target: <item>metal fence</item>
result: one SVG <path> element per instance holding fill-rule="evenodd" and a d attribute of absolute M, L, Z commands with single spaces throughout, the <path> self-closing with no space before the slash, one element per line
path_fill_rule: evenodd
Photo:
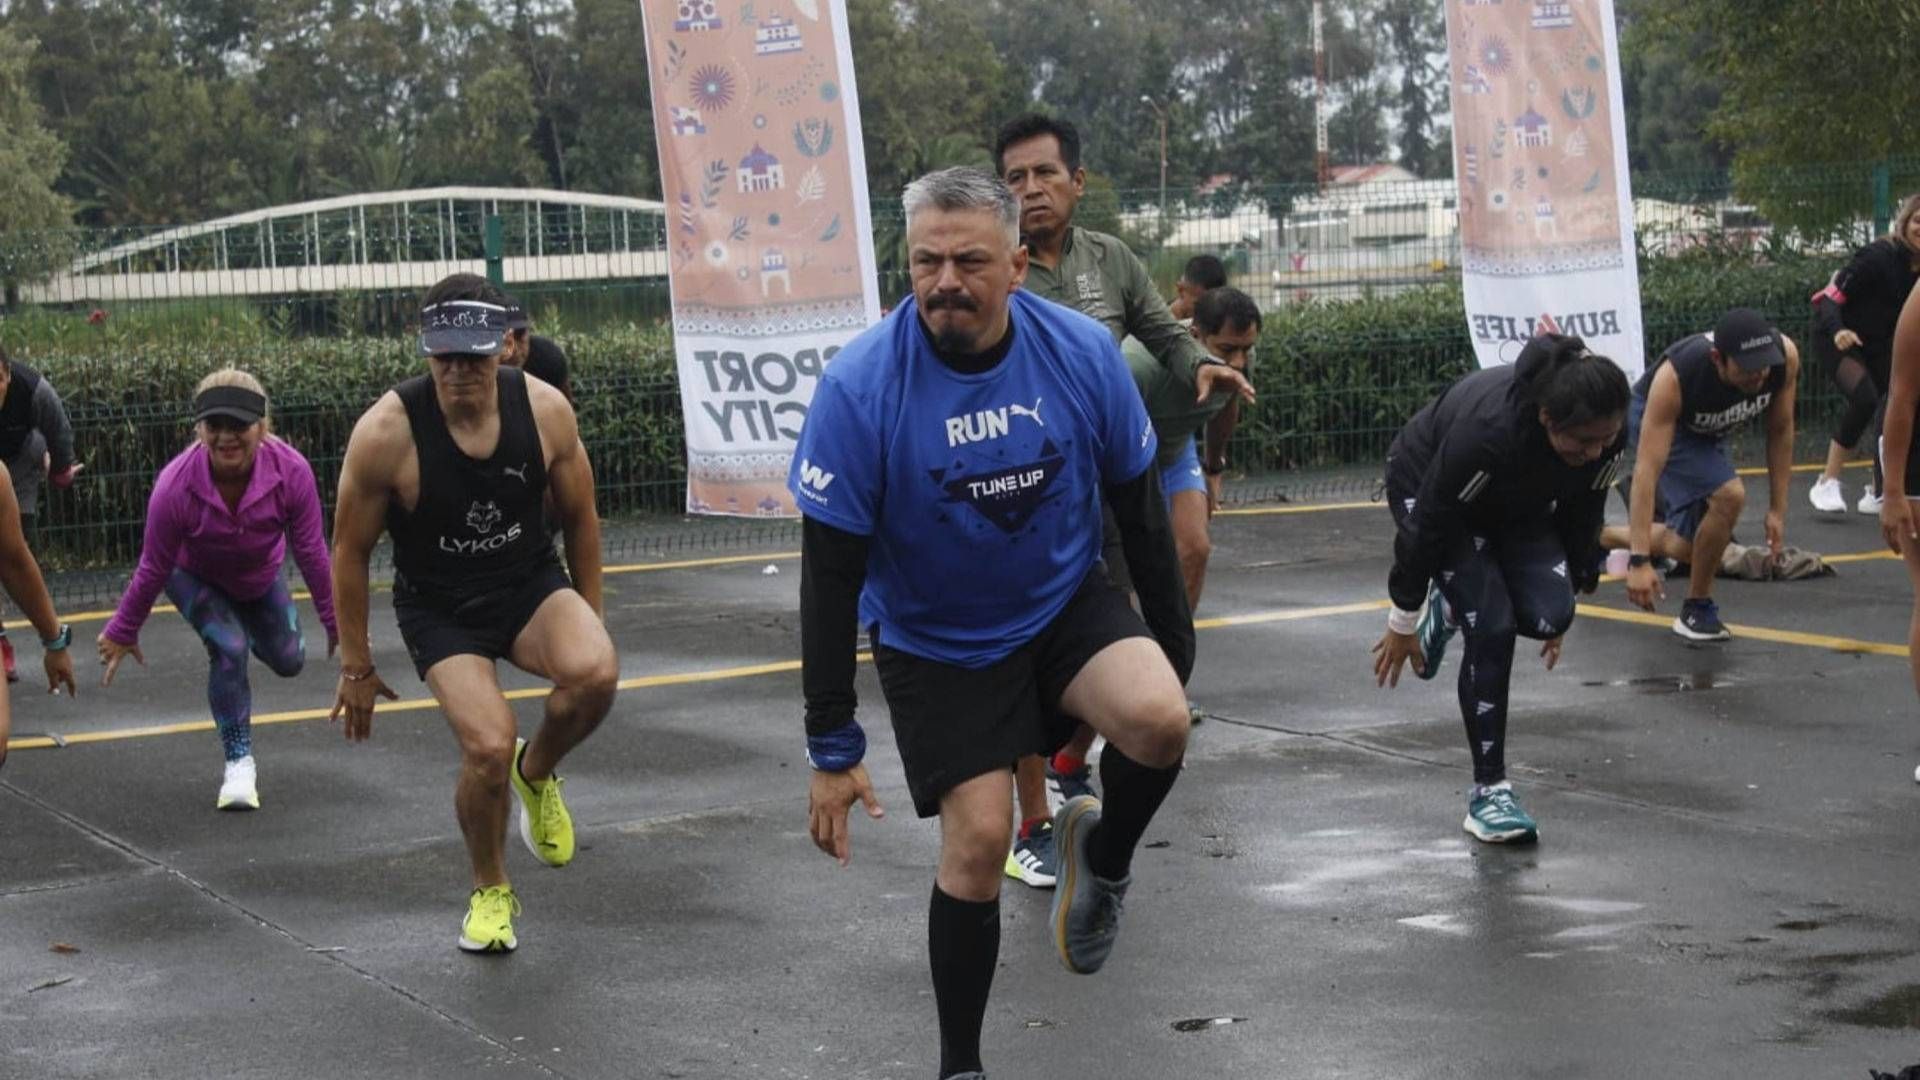
<path fill-rule="evenodd" d="M 0 279 L 7 287 L 0 346 L 47 372 L 66 399 L 87 473 L 73 488 L 47 497 L 34 542 L 53 568 L 96 571 L 104 584 L 137 556 L 150 478 L 190 437 L 184 405 L 200 373 L 231 362 L 257 370 L 273 392 L 276 429 L 310 456 L 329 497 L 351 423 L 383 388 L 416 367 L 405 333 L 421 290 L 452 270 L 492 271 L 531 308 L 539 331 L 559 338 L 573 356 L 583 435 L 595 466 L 603 515 L 613 519 L 678 512 L 683 503 L 684 457 L 667 315 L 667 221 L 658 202 L 546 191 L 441 189 L 328 199 L 182 227 L 0 235 Z M 1215 254 L 1268 315 L 1254 375 L 1262 391 L 1230 449 L 1243 498 L 1364 493 L 1392 435 L 1416 407 L 1473 361 L 1458 302 L 1458 239 L 1452 182 L 1414 180 L 1380 167 L 1348 173 L 1335 185 L 1244 188 L 1193 196 L 1163 218 L 1150 194 L 1091 189 L 1078 220 L 1126 239 L 1166 291 L 1192 254 Z M 1635 176 L 1648 350 L 1708 325 L 1735 302 L 1762 307 L 1794 335 L 1806 327 L 1806 298 L 1858 243 L 1884 231 L 1896 194 L 1920 183 L 1920 159 L 1775 176 L 1769 191 L 1802 216 L 1793 229 L 1769 223 L 1724 174 Z M 908 293 L 898 203 L 884 200 L 873 209 L 882 298 L 889 305 Z M 635 552 L 772 535 L 712 523 L 679 529 L 616 528 L 609 534 Z M 1812 362 L 1802 393 L 1802 424 L 1823 427 L 1836 404 Z"/>

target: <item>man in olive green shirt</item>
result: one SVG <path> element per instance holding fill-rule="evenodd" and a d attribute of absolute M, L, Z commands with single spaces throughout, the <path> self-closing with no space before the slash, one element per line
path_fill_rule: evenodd
<path fill-rule="evenodd" d="M 1117 342 L 1130 335 L 1140 341 L 1196 405 L 1218 394 L 1223 402 L 1236 394 L 1251 402 L 1253 387 L 1241 373 L 1209 356 L 1171 314 L 1143 264 L 1117 237 L 1072 225 L 1072 218 L 1086 183 L 1077 128 L 1065 121 L 1030 113 L 1002 126 L 995 140 L 996 169 L 1021 203 L 1020 234 L 1029 254 L 1025 288 L 1031 293 L 1078 310 L 1106 325 Z M 1008 857 L 1006 874 L 1037 888 L 1054 885 L 1055 859 L 1047 807 L 1045 762 L 1038 756 L 1021 760 L 1016 775 L 1021 818 L 1020 835 Z"/>

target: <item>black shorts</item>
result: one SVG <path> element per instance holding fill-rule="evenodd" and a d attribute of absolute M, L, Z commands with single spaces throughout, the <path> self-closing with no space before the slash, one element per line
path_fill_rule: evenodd
<path fill-rule="evenodd" d="M 569 578 L 556 563 L 546 563 L 533 571 L 524 581 L 448 604 L 396 587 L 394 606 L 401 636 L 421 680 L 435 663 L 454 655 L 471 654 L 495 661 L 509 654 L 513 643 L 543 602 L 555 592 L 572 587 Z"/>
<path fill-rule="evenodd" d="M 1034 638 L 998 662 L 977 670 L 959 667 L 888 648 L 874 633 L 874 657 L 916 813 L 923 818 L 938 815 L 941 798 L 958 784 L 994 770 L 1010 768 L 1022 756 L 1051 753 L 1070 738 L 1079 723 L 1056 708 L 1067 686 L 1093 656 L 1119 640 L 1152 635 L 1123 595 L 1097 566 L 1059 615 Z"/>

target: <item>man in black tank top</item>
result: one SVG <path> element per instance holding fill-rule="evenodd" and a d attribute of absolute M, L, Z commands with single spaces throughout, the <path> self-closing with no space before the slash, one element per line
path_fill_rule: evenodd
<path fill-rule="evenodd" d="M 1630 441 L 1637 447 L 1632 482 L 1626 485 L 1631 517 L 1628 527 L 1610 526 L 1602 533 L 1603 546 L 1629 550 L 1628 598 L 1648 612 L 1664 594 L 1650 560 L 1657 555 L 1690 564 L 1689 592 L 1672 630 L 1691 641 L 1720 641 L 1730 638 L 1711 595 L 1714 576 L 1745 502 L 1745 490 L 1722 444 L 1728 432 L 1757 416 L 1765 416 L 1769 506 L 1765 519 L 1766 540 L 1775 557 L 1782 551 L 1794 429 L 1792 420 L 1800 359 L 1795 344 L 1752 309 L 1733 309 L 1722 316 L 1712 333 L 1694 334 L 1669 346 L 1636 384 L 1628 418 Z"/>
<path fill-rule="evenodd" d="M 409 657 L 445 713 L 463 753 L 455 804 L 471 860 L 474 885 L 458 945 L 471 952 L 505 952 L 517 947 L 510 918 L 520 909 L 503 864 L 510 791 L 520 800 L 519 834 L 536 857 L 549 866 L 566 866 L 576 846 L 555 768 L 561 759 L 592 732 L 611 708 L 619 662 L 602 620 L 600 541 L 591 473 L 571 407 L 556 389 L 503 366 L 510 307 L 495 285 L 473 274 L 455 274 L 430 289 L 422 311 L 422 349 L 431 371 L 386 393 L 359 419 L 348 445 L 338 492 L 333 570 L 343 666 L 333 716 L 345 716 L 348 739 L 368 739 L 375 698 L 396 696 L 375 671 L 368 633 L 368 559 L 384 528 L 393 538 L 395 612 Z M 497 682 L 495 664 L 500 658 L 554 683 L 542 723 L 529 741 L 516 739 L 516 719 Z M 550 494 L 555 519 L 564 533 L 571 584 L 559 565 L 542 510 Z"/>

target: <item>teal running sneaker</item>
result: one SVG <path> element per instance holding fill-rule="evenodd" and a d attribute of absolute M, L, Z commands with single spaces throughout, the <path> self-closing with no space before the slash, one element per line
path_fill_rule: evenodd
<path fill-rule="evenodd" d="M 1538 840 L 1537 824 L 1520 806 L 1514 796 L 1510 782 L 1502 781 L 1490 786 L 1476 786 L 1463 825 L 1466 832 L 1485 843 L 1524 843 Z"/>
<path fill-rule="evenodd" d="M 1437 583 L 1431 585 L 1426 606 L 1415 630 L 1425 663 L 1423 668 L 1415 673 L 1423 680 L 1431 680 L 1436 676 L 1447 644 L 1458 629 L 1451 621 L 1446 602 Z"/>

